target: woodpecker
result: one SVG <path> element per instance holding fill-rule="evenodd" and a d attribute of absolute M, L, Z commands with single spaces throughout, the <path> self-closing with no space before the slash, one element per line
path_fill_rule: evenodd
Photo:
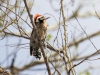
<path fill-rule="evenodd" d="M 46 38 L 47 26 L 49 25 L 47 24 L 46 20 L 48 19 L 49 17 L 46 18 L 46 17 L 44 17 L 43 15 L 40 14 L 37 14 L 33 17 L 34 19 L 33 20 L 36 28 L 36 31 L 35 30 L 33 26 L 33 29 L 31 34 L 31 38 L 30 38 L 30 54 L 31 56 L 35 56 L 35 57 L 40 59 L 41 58 L 41 51 L 40 50 L 39 40 L 41 41 L 43 48 L 45 45 L 44 46 L 45 38 Z M 37 39 L 37 36 L 36 35 L 38 35 L 38 39 Z M 37 33 L 36 32 L 37 31 Z M 38 40 L 38 39 L 40 39 Z"/>

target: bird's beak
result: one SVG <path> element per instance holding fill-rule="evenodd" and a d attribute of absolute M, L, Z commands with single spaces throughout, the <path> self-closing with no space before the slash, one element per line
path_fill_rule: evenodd
<path fill-rule="evenodd" d="M 40 18 L 40 20 L 46 20 L 50 18 L 51 17 L 44 17 L 46 18 L 42 17 L 44 18 Z"/>
<path fill-rule="evenodd" d="M 51 17 L 47 17 L 45 18 L 46 20 L 50 18 Z"/>

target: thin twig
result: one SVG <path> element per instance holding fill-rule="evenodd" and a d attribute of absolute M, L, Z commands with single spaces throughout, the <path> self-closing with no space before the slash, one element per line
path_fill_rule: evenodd
<path fill-rule="evenodd" d="M 74 65 L 69 71 L 69 73 L 72 69 L 73 68 L 79 65 L 89 58 L 95 55 L 96 54 L 100 53 L 100 50 L 97 50 L 96 52 L 83 59 L 82 61 L 77 64 Z"/>
<path fill-rule="evenodd" d="M 58 75 L 62 75 L 60 73 L 56 68 L 51 61 L 49 61 L 54 68 L 56 72 L 57 70 Z"/>
<path fill-rule="evenodd" d="M 68 43 L 67 33 L 65 32 L 67 32 L 66 25 L 66 19 L 64 15 L 63 2 L 63 0 L 60 1 L 61 7 L 62 16 L 63 20 L 63 24 L 64 34 L 64 40 L 63 53 L 63 60 L 64 60 L 67 73 L 67 75 L 70 75 L 69 70 L 70 69 L 72 65 L 71 64 L 70 59 L 68 55 L 68 53 L 64 53 L 68 51 L 67 43 Z M 67 58 L 68 61 L 66 61 L 66 56 Z M 73 75 L 75 74 L 73 73 L 72 71 Z"/>
<path fill-rule="evenodd" d="M 75 18 L 81 28 L 84 32 L 87 37 L 95 49 L 98 50 L 91 40 L 88 35 L 82 27 L 77 18 L 76 19 L 76 15 Z M 73 12 L 72 10 L 73 14 L 75 13 Z"/>
<path fill-rule="evenodd" d="M 39 42 L 42 53 L 45 61 L 48 73 L 48 75 L 51 75 L 51 71 L 49 65 L 48 60 L 43 49 L 43 47 L 41 43 L 41 41 L 39 41 L 39 38 L 37 32 L 36 27 L 32 19 L 32 17 L 30 13 L 29 8 L 28 8 L 26 0 L 24 0 L 24 3 L 27 10 L 29 16 L 32 24 L 36 33 L 37 38 Z"/>

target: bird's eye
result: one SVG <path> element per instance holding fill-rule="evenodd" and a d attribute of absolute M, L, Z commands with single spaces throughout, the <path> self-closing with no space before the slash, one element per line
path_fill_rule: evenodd
<path fill-rule="evenodd" d="M 43 23 L 43 19 L 39 19 L 39 22 L 42 23 Z"/>
<path fill-rule="evenodd" d="M 39 22 L 43 23 L 44 17 L 42 17 L 38 19 L 39 21 Z"/>

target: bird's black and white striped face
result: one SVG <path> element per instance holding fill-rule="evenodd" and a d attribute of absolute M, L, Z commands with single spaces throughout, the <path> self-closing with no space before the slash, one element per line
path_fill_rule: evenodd
<path fill-rule="evenodd" d="M 42 23 L 44 23 L 42 22 L 46 19 L 45 18 L 44 16 L 39 16 L 35 19 L 35 23 L 39 22 Z"/>
<path fill-rule="evenodd" d="M 43 16 L 39 16 L 35 19 L 35 23 L 39 22 L 37 23 L 43 23 L 44 21 L 45 20 L 49 18 L 48 16 L 47 18 Z"/>

